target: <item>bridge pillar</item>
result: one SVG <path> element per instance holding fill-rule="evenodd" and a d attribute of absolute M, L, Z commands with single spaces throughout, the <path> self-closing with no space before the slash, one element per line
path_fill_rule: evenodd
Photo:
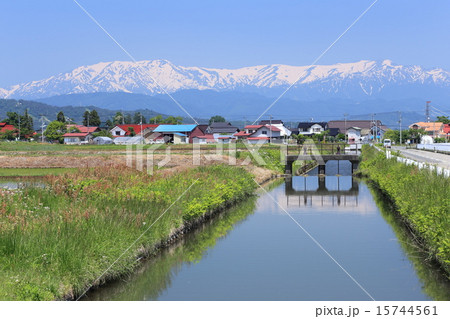
<path fill-rule="evenodd" d="M 318 173 L 321 174 L 325 174 L 325 165 L 323 164 L 319 164 L 318 167 Z"/>
<path fill-rule="evenodd" d="M 290 175 L 292 175 L 292 172 L 293 162 L 291 162 L 287 161 L 285 165 L 285 174 Z"/>
<path fill-rule="evenodd" d="M 357 172 L 356 171 L 358 170 L 359 165 L 359 161 L 351 161 L 352 168 L 352 172 L 353 174 Z"/>

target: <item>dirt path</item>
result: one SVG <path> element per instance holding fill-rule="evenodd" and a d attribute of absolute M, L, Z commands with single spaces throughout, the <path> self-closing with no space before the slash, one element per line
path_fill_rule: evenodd
<path fill-rule="evenodd" d="M 50 155 L 42 156 L 27 156 L 23 155 L 13 156 L 0 156 L 0 168 L 73 168 L 96 167 L 118 165 L 131 165 L 140 169 L 146 169 L 147 165 L 160 166 L 167 174 L 180 173 L 184 170 L 202 165 L 222 164 L 242 166 L 254 175 L 257 182 L 262 183 L 268 180 L 274 175 L 273 171 L 264 168 L 251 165 L 243 165 L 243 161 L 234 159 L 224 155 L 220 156 L 204 155 L 197 157 L 186 154 L 172 154 L 168 156 L 161 154 L 155 154 L 152 159 L 142 155 L 137 155 L 127 159 L 127 155 L 93 156 L 95 155 L 83 156 L 54 156 Z"/>

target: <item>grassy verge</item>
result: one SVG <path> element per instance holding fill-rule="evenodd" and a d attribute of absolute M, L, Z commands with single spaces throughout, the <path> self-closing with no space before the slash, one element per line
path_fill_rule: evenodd
<path fill-rule="evenodd" d="M 247 150 L 236 150 L 236 158 L 244 160 L 248 157 L 253 165 L 266 168 L 279 173 L 284 173 L 284 162 L 283 155 L 279 147 L 280 146 L 272 146 L 264 147 L 258 148 L 260 149 L 255 148 L 255 154 L 251 151 Z"/>
<path fill-rule="evenodd" d="M 170 237 L 174 232 L 190 225 L 209 212 L 220 209 L 246 197 L 254 191 L 256 185 L 252 180 L 252 176 L 242 168 L 220 165 L 190 169 L 178 175 L 170 175 L 163 171 L 153 177 L 124 167 L 108 167 L 92 169 L 84 169 L 58 176 L 47 177 L 50 187 L 43 189 L 31 188 L 15 191 L 0 191 L 1 202 L 0 211 L 0 300 L 51 300 L 77 296 L 93 283 L 98 284 L 132 271 L 138 264 L 137 259 L 153 251 L 156 246 Z M 139 238 L 130 249 L 126 249 Z"/>
<path fill-rule="evenodd" d="M 65 173 L 77 171 L 73 168 L 0 168 L 0 177 L 25 177 L 38 176 L 57 175 Z"/>
<path fill-rule="evenodd" d="M 417 245 L 414 234 L 412 234 L 409 226 L 403 221 L 401 216 L 396 213 L 391 201 L 386 201 L 386 197 L 377 186 L 369 183 L 368 187 L 384 219 L 390 226 L 394 232 L 397 238 L 399 243 L 413 265 L 417 275 L 421 279 L 423 291 L 435 301 L 446 301 L 450 300 L 450 280 L 435 259 L 430 259 L 428 254 L 421 246 Z"/>
<path fill-rule="evenodd" d="M 394 159 L 386 159 L 383 153 L 377 151 L 366 145 L 363 149 L 363 160 L 360 166 L 361 173 L 369 177 L 392 201 L 399 213 L 419 237 L 423 246 L 428 250 L 430 257 L 436 258 L 449 275 L 450 273 L 450 180 L 427 170 L 420 170 L 415 166 L 408 166 L 398 162 Z"/>

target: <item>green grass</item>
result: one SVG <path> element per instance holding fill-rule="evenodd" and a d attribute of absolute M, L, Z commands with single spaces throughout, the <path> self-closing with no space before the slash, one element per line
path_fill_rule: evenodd
<path fill-rule="evenodd" d="M 436 258 L 450 276 L 450 179 L 427 170 L 420 170 L 415 166 L 409 166 L 398 162 L 394 159 L 386 159 L 384 153 L 378 152 L 372 147 L 364 146 L 362 156 L 363 160 L 360 166 L 361 173 L 369 177 L 392 201 L 399 213 L 421 239 L 421 243 L 428 251 L 431 257 Z"/>
<path fill-rule="evenodd" d="M 253 165 L 266 168 L 279 173 L 283 173 L 285 168 L 284 161 L 284 155 L 281 151 L 279 147 L 275 147 L 271 146 L 265 147 L 264 146 L 259 149 L 255 147 L 255 151 L 254 153 L 248 150 L 240 150 L 236 151 L 236 158 L 243 160 L 250 159 L 250 161 Z"/>
<path fill-rule="evenodd" d="M 76 168 L 0 168 L 0 177 L 23 177 L 55 175 L 76 171 Z"/>
<path fill-rule="evenodd" d="M 166 239 L 175 229 L 193 222 L 206 213 L 220 209 L 249 196 L 256 187 L 251 175 L 241 168 L 221 165 L 193 168 L 178 175 L 169 175 L 164 170 L 152 176 L 124 167 L 116 168 L 110 167 L 91 169 L 81 169 L 76 172 L 46 177 L 49 188 L 27 188 L 15 191 L 1 190 L 0 219 L 0 300 L 50 300 L 77 296 L 94 283 L 98 284 L 132 271 L 138 264 L 137 258 L 152 251 L 157 244 Z M 103 273 L 125 250 L 126 252 L 107 272 Z M 143 235 L 127 252 L 126 250 L 142 233 Z M 147 231 L 149 225 L 154 225 Z"/>

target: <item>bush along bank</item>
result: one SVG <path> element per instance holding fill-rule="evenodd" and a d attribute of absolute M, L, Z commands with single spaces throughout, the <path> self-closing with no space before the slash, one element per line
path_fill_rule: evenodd
<path fill-rule="evenodd" d="M 182 229 L 194 224 L 204 216 L 234 203 L 252 194 L 257 186 L 251 175 L 241 168 L 221 165 L 194 168 L 172 176 L 163 170 L 152 176 L 124 167 L 108 167 L 92 169 L 82 169 L 76 172 L 48 178 L 49 187 L 45 188 L 27 188 L 16 191 L 1 190 L 0 219 L 0 300 L 51 300 L 77 297 L 93 284 L 97 285 L 130 272 L 137 266 L 139 257 L 147 255 Z"/>
<path fill-rule="evenodd" d="M 421 244 L 428 252 L 430 256 L 439 262 L 450 279 L 450 179 L 427 170 L 420 170 L 415 166 L 409 166 L 398 162 L 394 159 L 386 159 L 384 152 L 377 152 L 373 147 L 365 146 L 362 152 L 362 161 L 360 165 L 360 173 L 366 176 L 377 185 L 380 190 L 390 198 L 399 214 L 419 238 Z"/>

